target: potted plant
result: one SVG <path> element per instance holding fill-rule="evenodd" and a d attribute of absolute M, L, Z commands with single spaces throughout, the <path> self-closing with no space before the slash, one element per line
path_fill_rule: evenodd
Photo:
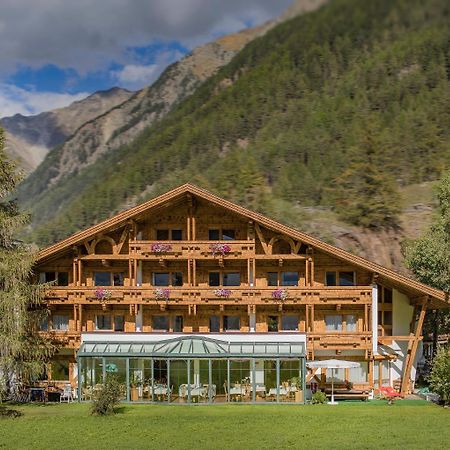
<path fill-rule="evenodd" d="M 155 291 L 155 298 L 158 300 L 168 300 L 170 296 L 170 289 L 164 288 L 157 288 Z"/>
<path fill-rule="evenodd" d="M 290 385 L 295 388 L 294 392 L 295 402 L 299 403 L 303 402 L 303 390 L 301 389 L 301 385 L 299 377 L 292 377 L 290 380 Z"/>
<path fill-rule="evenodd" d="M 139 388 L 142 384 L 142 380 L 140 375 L 137 373 L 133 372 L 131 375 L 130 380 L 130 397 L 131 401 L 138 401 L 139 397 Z"/>
<path fill-rule="evenodd" d="M 101 288 L 97 288 L 95 292 L 95 297 L 101 302 L 102 306 L 102 310 L 106 310 L 107 303 L 108 301 L 112 296 L 112 292 L 109 290 Z"/>
<path fill-rule="evenodd" d="M 231 251 L 231 246 L 227 244 L 215 243 L 210 245 L 210 249 L 212 253 L 213 257 L 214 257 L 218 254 L 222 255 L 220 256 L 224 256 L 227 254 Z"/>
<path fill-rule="evenodd" d="M 223 289 L 218 289 L 214 290 L 214 294 L 218 297 L 225 298 L 229 298 L 231 294 L 231 290 L 221 288 Z"/>
<path fill-rule="evenodd" d="M 285 301 L 288 297 L 289 295 L 287 290 L 286 289 L 278 288 L 272 292 L 272 298 L 274 298 L 276 300 Z"/>
<path fill-rule="evenodd" d="M 151 251 L 155 253 L 166 253 L 171 251 L 172 249 L 172 245 L 170 244 L 169 244 L 157 242 L 151 244 Z"/>

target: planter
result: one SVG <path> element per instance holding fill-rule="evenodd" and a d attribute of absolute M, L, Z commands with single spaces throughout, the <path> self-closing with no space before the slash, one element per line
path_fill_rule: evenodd
<path fill-rule="evenodd" d="M 130 400 L 133 401 L 138 401 L 139 398 L 138 389 L 136 386 L 132 386 L 130 389 Z"/>
<path fill-rule="evenodd" d="M 303 391 L 301 390 L 299 390 L 295 392 L 295 402 L 298 403 L 303 403 Z"/>

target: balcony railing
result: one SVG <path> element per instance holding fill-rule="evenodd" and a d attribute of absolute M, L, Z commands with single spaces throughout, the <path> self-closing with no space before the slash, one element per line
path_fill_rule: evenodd
<path fill-rule="evenodd" d="M 255 256 L 255 240 L 210 241 L 142 241 L 130 241 L 130 252 L 135 258 L 144 259 L 187 259 L 191 258 L 198 259 L 206 259 L 223 257 L 228 259 L 239 258 L 250 258 Z M 223 251 L 213 249 L 217 244 L 224 246 Z"/>
<path fill-rule="evenodd" d="M 348 349 L 350 348 L 362 350 L 371 350 L 372 346 L 372 332 L 333 332 L 327 331 L 325 332 L 312 332 L 308 333 L 308 348 L 316 350 L 331 349 L 331 350 Z"/>
<path fill-rule="evenodd" d="M 245 304 L 328 304 L 367 304 L 371 304 L 371 287 L 366 286 L 346 287 L 326 287 L 322 288 L 298 287 L 289 287 L 281 288 L 287 290 L 287 297 L 282 300 L 274 297 L 275 287 L 212 287 L 145 287 L 106 287 L 111 294 L 107 300 L 108 304 L 123 303 L 131 304 L 142 303 L 161 303 L 161 298 L 157 298 L 156 289 L 169 289 L 167 302 L 175 304 L 179 303 L 184 304 L 224 303 L 229 302 Z M 53 287 L 46 292 L 45 299 L 51 303 L 62 303 L 99 304 L 103 303 L 96 296 L 97 287 Z"/>

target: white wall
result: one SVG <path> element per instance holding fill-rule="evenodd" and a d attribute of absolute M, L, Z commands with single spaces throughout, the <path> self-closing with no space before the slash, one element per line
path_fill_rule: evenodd
<path fill-rule="evenodd" d="M 404 294 L 394 289 L 393 292 L 393 336 L 408 336 L 410 333 L 410 323 L 412 319 L 414 308 L 410 303 L 409 298 Z"/>

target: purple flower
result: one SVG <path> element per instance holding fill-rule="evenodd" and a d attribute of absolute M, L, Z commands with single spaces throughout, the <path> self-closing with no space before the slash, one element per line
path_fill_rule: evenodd
<path fill-rule="evenodd" d="M 168 300 L 170 296 L 170 289 L 166 288 L 157 288 L 155 291 L 155 295 L 156 299 L 163 300 Z"/>
<path fill-rule="evenodd" d="M 231 290 L 227 289 L 216 289 L 215 291 L 214 289 L 214 294 L 218 297 L 228 298 L 231 294 Z"/>
<path fill-rule="evenodd" d="M 231 250 L 231 246 L 227 244 L 216 243 L 210 245 L 210 249 L 214 257 L 216 254 L 220 254 L 223 256 L 230 252 Z"/>
<path fill-rule="evenodd" d="M 172 245 L 163 243 L 156 242 L 151 244 L 151 251 L 155 253 L 161 253 L 170 252 L 172 249 Z"/>
<path fill-rule="evenodd" d="M 277 300 L 283 301 L 287 299 L 288 297 L 288 291 L 285 289 L 278 288 L 272 292 L 272 297 Z"/>
<path fill-rule="evenodd" d="M 102 301 L 111 298 L 112 294 L 111 291 L 101 288 L 97 288 L 95 292 L 96 299 Z"/>

